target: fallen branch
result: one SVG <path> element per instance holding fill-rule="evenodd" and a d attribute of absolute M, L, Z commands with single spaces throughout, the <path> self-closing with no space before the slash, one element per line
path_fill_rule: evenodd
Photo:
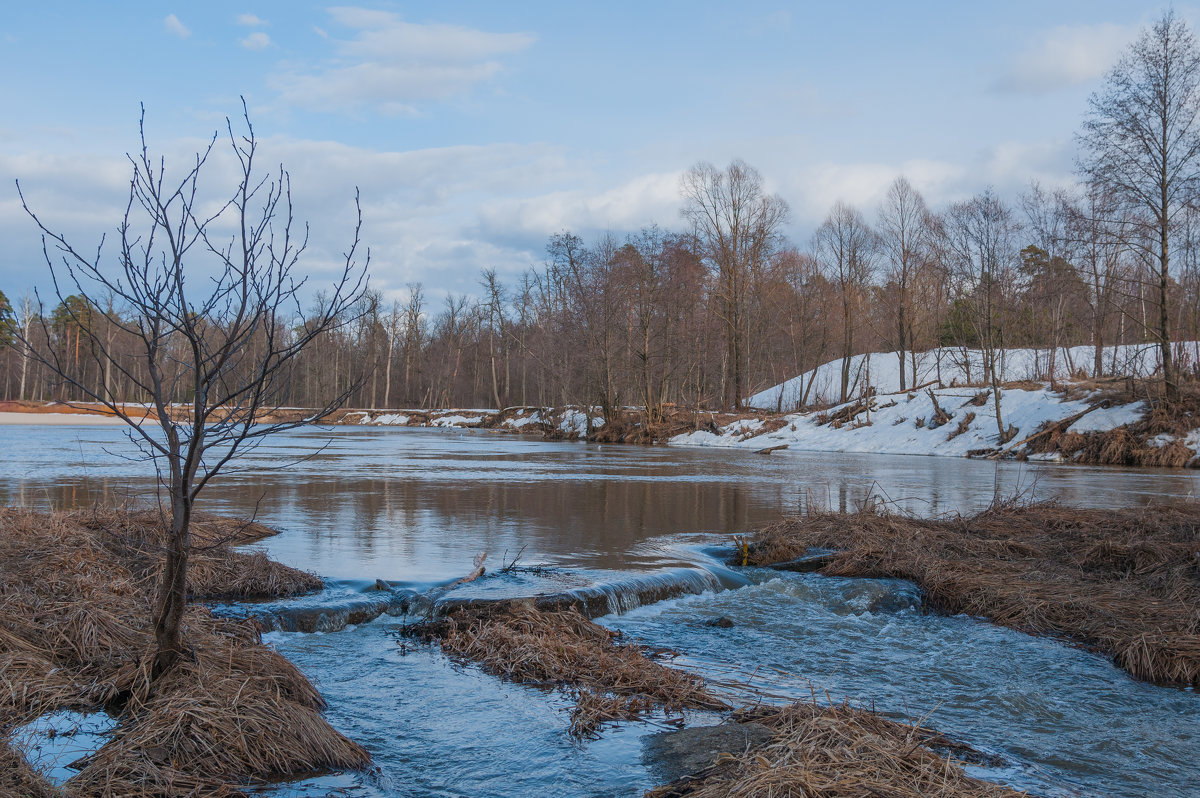
<path fill-rule="evenodd" d="M 988 459 L 999 459 L 1016 449 L 1053 432 L 1064 430 L 1089 413 L 1104 406 L 1104 403 L 1097 403 L 1078 413 L 1047 425 L 1024 439 L 990 455 Z"/>

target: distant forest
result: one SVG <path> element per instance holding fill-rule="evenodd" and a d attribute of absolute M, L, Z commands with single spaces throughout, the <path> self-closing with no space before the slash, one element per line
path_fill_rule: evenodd
<path fill-rule="evenodd" d="M 1079 184 L 1053 191 L 1034 184 L 1011 202 L 991 191 L 934 209 L 904 177 L 895 179 L 879 207 L 861 208 L 838 202 L 808 242 L 791 242 L 782 234 L 790 213 L 785 199 L 767 192 L 761 174 L 740 160 L 723 169 L 700 163 L 682 177 L 680 226 L 673 230 L 653 225 L 623 239 L 608 234 L 587 240 L 566 230 L 548 238 L 544 261 L 508 282 L 489 269 L 479 275 L 478 292 L 430 300 L 419 284 L 410 285 L 406 300 L 389 302 L 378 292 L 368 291 L 341 328 L 320 337 L 292 363 L 285 404 L 310 407 L 360 381 L 348 404 L 361 408 L 458 407 L 588 404 L 611 410 L 631 403 L 657 412 L 667 403 L 700 408 L 728 408 L 760 390 L 834 359 L 846 362 L 839 397 L 807 397 L 808 401 L 847 399 L 849 357 L 871 351 L 896 351 L 905 387 L 911 387 L 911 353 L 942 346 L 978 349 L 993 354 L 1007 348 L 1093 345 L 1096 355 L 1085 371 L 1103 376 L 1100 347 L 1116 344 L 1154 343 L 1166 361 L 1164 388 L 1169 394 L 1200 367 L 1172 342 L 1200 337 L 1200 53 L 1186 26 L 1169 13 L 1135 42 L 1092 100 L 1078 137 Z M 96 297 L 67 296 L 57 307 L 38 308 L 31 297 L 7 299 L 0 293 L 0 391 L 5 399 L 78 399 L 29 355 L 23 344 L 55 351 L 77 379 L 121 401 L 144 400 L 93 351 L 98 340 L 135 374 L 140 356 L 114 322 L 124 312 Z"/>
<path fill-rule="evenodd" d="M 1102 197 L 1032 190 L 1013 208 L 989 192 L 931 214 L 909 183 L 898 179 L 872 217 L 844 204 L 836 205 L 805 250 L 778 235 L 781 201 L 761 194 L 761 181 L 751 168 L 737 162 L 721 173 L 702 166 L 705 180 L 751 184 L 737 189 L 749 195 L 752 229 L 726 236 L 740 257 L 737 270 L 725 270 L 703 231 L 669 232 L 652 227 L 622 240 L 607 235 L 588 242 L 566 231 L 549 238 L 545 262 L 507 285 L 485 270 L 477 296 L 453 295 L 432 305 L 418 284 L 410 287 L 408 301 L 387 303 L 378 292 L 368 292 L 348 325 L 314 342 L 293 367 L 289 405 L 312 406 L 358 379 L 364 382 L 349 404 L 364 408 L 593 404 L 607 408 L 630 404 L 655 407 L 667 402 L 714 409 L 831 360 L 868 351 L 918 352 L 938 346 L 980 347 L 982 294 L 990 292 L 992 334 L 1002 348 L 1154 342 L 1159 309 L 1154 265 L 1104 228 L 1090 225 L 1088 206 Z M 78 324 L 88 324 L 121 353 L 120 331 L 108 319 L 120 311 L 69 297 L 74 313 L 61 306 L 48 310 L 44 331 L 32 302 L 3 305 L 6 332 L 0 360 L 0 390 L 7 399 L 70 399 L 74 397 L 32 359 L 26 360 L 11 331 L 19 325 L 37 346 L 57 348 L 81 379 L 126 401 L 142 401 L 96 358 Z M 1170 292 L 1171 328 L 1183 339 L 1200 338 L 1200 213 L 1188 211 L 1178 231 Z M 975 246 L 994 247 L 995 272 L 987 286 L 972 274 Z M 775 225 L 764 224 L 763 207 L 777 204 Z M 127 348 L 128 369 L 138 369 L 138 352 Z M 1087 371 L 1103 375 L 1105 363 L 1096 362 Z"/>

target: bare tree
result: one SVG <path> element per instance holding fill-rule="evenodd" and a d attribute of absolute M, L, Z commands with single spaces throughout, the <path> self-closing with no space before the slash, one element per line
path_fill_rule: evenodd
<path fill-rule="evenodd" d="M 392 367 L 402 327 L 402 317 L 399 300 L 394 299 L 385 324 L 385 332 L 387 340 L 387 349 L 385 362 L 384 391 L 384 409 L 390 408 L 392 377 Z"/>
<path fill-rule="evenodd" d="M 1105 373 L 1103 355 L 1109 318 L 1128 268 L 1127 260 L 1132 220 L 1130 213 L 1118 206 L 1110 195 L 1093 182 L 1082 186 L 1077 196 L 1062 195 L 1061 202 L 1066 215 L 1066 231 L 1072 256 L 1072 263 L 1087 287 L 1087 299 L 1093 348 L 1093 375 L 1099 377 Z"/>
<path fill-rule="evenodd" d="M 1112 195 L 1122 207 L 1136 211 L 1144 233 L 1131 239 L 1156 266 L 1158 317 L 1154 332 L 1159 346 L 1166 394 L 1173 398 L 1179 393 L 1172 355 L 1170 324 L 1170 264 L 1172 227 L 1179 213 L 1196 200 L 1200 182 L 1200 50 L 1186 23 L 1170 11 L 1134 42 L 1108 76 L 1104 88 L 1090 98 L 1090 109 L 1079 138 L 1082 149 L 1079 166 L 1087 179 Z"/>
<path fill-rule="evenodd" d="M 969 200 L 953 204 L 947 213 L 944 225 L 944 246 L 960 297 L 970 312 L 967 322 L 972 328 L 973 338 L 981 352 L 983 377 L 991 386 L 1000 444 L 1007 442 L 1016 432 L 1004 428 L 1001 407 L 1002 354 L 1005 345 L 1000 317 L 1003 287 L 1011 282 L 1017 261 L 1016 236 L 1019 226 L 1010 210 L 989 189 Z"/>
<path fill-rule="evenodd" d="M 129 199 L 120 227 L 114 267 L 106 263 L 103 239 L 92 255 L 50 228 L 20 197 L 24 208 L 39 228 L 56 295 L 87 345 L 83 348 L 99 367 L 111 367 L 152 401 L 154 415 L 145 416 L 114 400 L 111 394 L 83 378 L 55 347 L 34 356 L 87 399 L 100 403 L 128 425 L 130 438 L 154 461 L 171 507 L 164 561 L 153 613 L 156 650 L 151 673 L 157 678 L 170 669 L 185 651 L 180 627 L 185 607 L 191 519 L 197 496 L 232 459 L 257 445 L 266 436 L 321 417 L 342 403 L 355 385 L 329 398 L 325 405 L 303 420 L 259 424 L 264 415 L 278 408 L 289 381 L 292 362 L 312 341 L 348 322 L 347 313 L 364 291 L 369 254 L 360 266 L 357 260 L 361 212 L 340 270 L 316 312 L 303 319 L 300 307 L 307 279 L 293 274 L 307 243 L 307 226 L 297 226 L 293 217 L 289 174 L 283 169 L 263 174 L 256 167 L 257 141 L 243 102 L 244 133 L 227 120 L 228 147 L 238 174 L 237 186 L 211 214 L 200 182 L 220 135 L 216 134 L 180 177 L 170 177 L 164 160 L 151 155 L 146 142 L 144 109 L 139 126 L 141 150 L 128 156 L 132 169 Z M 81 318 L 77 307 L 93 307 L 91 298 L 110 297 L 124 312 L 109 321 L 137 344 L 137 369 L 106 348 L 104 335 Z M 71 292 L 83 298 L 83 305 L 65 301 Z"/>
<path fill-rule="evenodd" d="M 776 248 L 779 231 L 789 212 L 786 202 L 777 195 L 765 193 L 761 174 L 741 160 L 734 160 L 723 172 L 708 163 L 697 164 L 683 176 L 682 189 L 685 205 L 682 212 L 704 244 L 706 257 L 713 265 L 717 274 L 716 289 L 725 336 L 728 377 L 724 387 L 725 407 L 739 408 L 745 393 L 748 368 L 747 360 L 747 296 L 754 271 L 766 265 L 768 257 Z"/>
<path fill-rule="evenodd" d="M 840 294 L 842 315 L 842 362 L 840 386 L 840 402 L 847 402 L 850 386 L 850 362 L 854 353 L 854 338 L 857 310 L 865 297 L 866 289 L 871 277 L 874 257 L 877 250 L 877 236 L 860 212 L 847 204 L 838 201 L 814 235 L 814 248 L 827 274 L 836 284 Z"/>
<path fill-rule="evenodd" d="M 495 269 L 488 268 L 483 270 L 480 282 L 487 295 L 482 300 L 486 305 L 486 326 L 488 337 L 488 349 L 490 365 L 491 389 L 492 398 L 497 410 L 502 409 L 504 405 L 501 398 L 497 368 L 498 349 L 505 345 L 504 329 L 506 322 L 503 309 L 503 289 L 498 281 Z"/>
<path fill-rule="evenodd" d="M 893 325 L 899 363 L 900 390 L 906 390 L 906 350 L 914 352 L 915 326 L 915 315 L 913 311 L 913 284 L 917 273 L 928 261 L 931 235 L 930 214 L 922 196 L 902 175 L 891 184 L 879 211 L 877 228 L 881 247 L 887 258 L 889 269 L 888 278 L 895 290 Z M 913 373 L 914 385 L 917 376 Z"/>

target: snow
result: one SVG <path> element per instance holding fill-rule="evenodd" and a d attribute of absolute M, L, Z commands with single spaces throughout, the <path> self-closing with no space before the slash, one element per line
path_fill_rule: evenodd
<path fill-rule="evenodd" d="M 520 429 L 530 424 L 539 423 L 541 419 L 540 413 L 535 413 L 529 416 L 519 416 L 506 421 L 504 426 Z"/>
<path fill-rule="evenodd" d="M 395 413 L 385 413 L 374 417 L 370 417 L 362 423 L 374 425 L 388 425 L 403 426 L 408 424 L 411 416 Z"/>
<path fill-rule="evenodd" d="M 993 400 L 990 396 L 981 407 L 970 404 L 979 391 L 966 388 L 944 388 L 933 391 L 941 407 L 953 417 L 939 428 L 929 428 L 935 410 L 927 392 L 876 397 L 872 402 L 869 425 L 866 412 L 839 427 L 818 422 L 855 403 L 836 406 L 822 413 L 796 413 L 785 416 L 786 426 L 776 431 L 746 438 L 747 430 L 761 428 L 761 423 L 738 421 L 715 433 L 699 431 L 676 436 L 668 442 L 673 445 L 737 448 L 755 450 L 786 444 L 789 449 L 816 451 L 964 456 L 975 450 L 990 450 L 1000 447 Z M 1008 444 L 1016 444 L 1046 423 L 1066 418 L 1089 408 L 1089 401 L 1067 400 L 1047 388 L 1002 390 L 1002 414 L 1004 426 L 1013 425 L 1018 431 Z M 1137 418 L 1143 409 L 1140 404 L 1090 412 L 1080 420 L 1089 431 L 1104 431 Z"/>
<path fill-rule="evenodd" d="M 1105 431 L 1136 422 L 1141 418 L 1146 409 L 1145 403 L 1140 401 L 1128 404 L 1094 410 L 1068 427 L 1067 432 L 1083 433 Z"/>
<path fill-rule="evenodd" d="M 799 376 L 755 394 L 747 399 L 748 406 L 759 409 L 789 411 L 799 409 L 807 389 L 808 404 L 827 404 L 840 398 L 841 359 L 828 362 Z M 983 375 L 981 351 L 956 348 L 941 348 L 916 355 L 916 377 L 914 382 L 911 355 L 906 353 L 906 385 L 924 385 L 931 382 L 945 386 L 979 384 Z M 879 395 L 900 391 L 899 362 L 896 352 L 858 355 L 850 359 L 850 385 L 848 396 L 861 396 L 869 383 Z M 1141 344 L 1104 347 L 1103 360 L 1106 373 L 1139 376 L 1151 375 L 1159 366 L 1159 352 L 1156 344 Z M 1041 380 L 1049 377 L 1052 351 L 1044 349 L 1009 349 L 1000 354 L 1001 381 Z M 1056 348 L 1053 359 L 1055 378 L 1065 380 L 1075 374 L 1091 375 L 1095 348 L 1088 346 Z M 1198 342 L 1182 342 L 1175 345 L 1181 355 L 1195 359 L 1200 347 Z"/>
<path fill-rule="evenodd" d="M 583 411 L 571 409 L 563 412 L 557 428 L 569 435 L 576 435 L 582 437 L 587 434 L 587 425 L 588 417 Z M 592 416 L 591 423 L 592 430 L 598 428 L 604 424 L 604 418 L 597 416 Z"/>
<path fill-rule="evenodd" d="M 466 416 L 454 414 L 435 418 L 430 421 L 430 426 L 441 427 L 464 426 L 471 426 L 476 425 L 482 422 L 482 416 Z"/>

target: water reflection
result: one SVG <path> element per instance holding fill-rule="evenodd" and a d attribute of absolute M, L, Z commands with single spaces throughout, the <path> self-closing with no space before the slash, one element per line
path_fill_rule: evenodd
<path fill-rule="evenodd" d="M 264 545 L 278 559 L 329 577 L 436 580 L 464 573 L 477 551 L 489 551 L 493 565 L 502 557 L 588 568 L 636 569 L 678 564 L 678 551 L 656 540 L 680 532 L 735 533 L 810 506 L 855 509 L 870 501 L 885 500 L 914 513 L 966 512 L 1018 492 L 1080 505 L 1113 506 L 1163 501 L 1192 495 L 1198 480 L 1191 472 L 1093 469 L 944 458 L 789 452 L 763 456 L 742 452 L 565 444 L 479 433 L 346 427 L 296 430 L 269 441 L 211 484 L 202 499 L 210 510 L 252 513 L 286 531 Z M 78 507 L 154 496 L 153 468 L 125 458 L 133 450 L 118 427 L 0 427 L 0 501 L 38 507 Z M 324 446 L 311 460 L 296 460 Z"/>

